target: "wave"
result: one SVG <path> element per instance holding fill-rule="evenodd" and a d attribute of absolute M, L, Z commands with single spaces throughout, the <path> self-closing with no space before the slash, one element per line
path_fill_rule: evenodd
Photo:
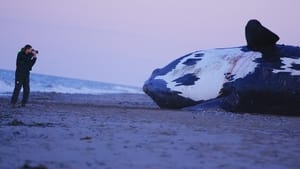
<path fill-rule="evenodd" d="M 120 85 L 100 82 L 95 81 L 83 80 L 68 78 L 53 76 L 37 74 L 32 73 L 30 79 L 31 77 L 31 91 L 36 92 L 55 92 L 59 93 L 82 94 L 102 94 L 125 93 L 134 93 L 138 94 L 142 93 L 142 89 L 137 87 L 133 87 L 124 85 Z M 0 93 L 4 94 L 5 93 L 12 93 L 14 86 L 14 71 L 0 69 Z"/>

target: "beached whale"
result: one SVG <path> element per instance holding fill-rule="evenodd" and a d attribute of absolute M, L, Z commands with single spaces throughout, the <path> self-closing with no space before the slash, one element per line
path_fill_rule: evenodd
<path fill-rule="evenodd" d="M 250 20 L 246 26 L 246 32 L 247 46 L 228 48 L 221 48 L 206 50 L 200 50 L 186 55 L 175 60 L 163 68 L 154 70 L 151 76 L 145 83 L 143 87 L 144 92 L 148 95 L 162 108 L 198 110 L 216 106 L 224 109 L 228 111 L 241 112 L 274 113 L 281 113 L 300 115 L 300 48 L 296 46 L 280 45 L 276 44 L 279 38 L 278 36 L 263 26 L 256 20 Z"/>

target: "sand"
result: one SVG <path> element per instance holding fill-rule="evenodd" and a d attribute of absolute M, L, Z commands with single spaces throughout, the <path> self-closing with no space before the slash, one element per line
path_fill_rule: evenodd
<path fill-rule="evenodd" d="M 284 169 L 300 169 L 300 117 L 291 117 L 254 114 L 240 114 L 215 110 L 207 110 L 200 112 L 194 112 L 175 110 L 161 110 L 144 94 L 117 94 L 95 95 L 63 94 L 51 93 L 32 93 L 29 105 L 25 108 L 9 108 L 9 95 L 0 95 L 0 169 L 31 168 L 66 169 L 102 168 L 107 169 L 127 169 L 131 168 L 144 169 L 206 169 L 210 168 L 239 169 Z"/>

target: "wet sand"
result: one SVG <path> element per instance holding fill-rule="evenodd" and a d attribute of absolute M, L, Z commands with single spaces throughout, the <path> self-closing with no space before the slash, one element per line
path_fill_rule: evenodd
<path fill-rule="evenodd" d="M 29 105 L 25 108 L 9 108 L 9 96 L 0 96 L 0 169 L 20 168 L 77 169 L 89 168 L 120 169 L 136 168 L 141 169 L 156 169 L 160 168 L 175 169 L 199 169 L 216 168 L 233 169 L 237 168 L 244 169 L 265 169 L 269 168 L 276 169 L 300 169 L 300 117 L 290 117 L 269 115 L 241 114 L 226 112 L 219 110 L 208 110 L 200 112 L 194 112 L 174 110 L 160 110 L 146 95 L 138 94 L 117 94 L 95 95 L 63 94 L 51 93 L 32 93 Z"/>

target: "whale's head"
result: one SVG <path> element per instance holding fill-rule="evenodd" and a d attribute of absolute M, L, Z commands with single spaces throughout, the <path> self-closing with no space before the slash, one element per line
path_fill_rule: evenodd
<path fill-rule="evenodd" d="M 150 78 L 145 83 L 143 87 L 144 92 L 150 96 L 161 108 L 180 108 L 194 105 L 220 96 L 224 83 L 237 80 L 237 79 L 241 78 L 254 71 L 257 64 L 254 60 L 257 58 L 261 57 L 261 52 L 243 51 L 242 47 L 233 48 L 215 49 L 197 51 L 186 55 L 175 60 L 163 68 L 154 70 Z"/>
<path fill-rule="evenodd" d="M 176 77 L 180 75 L 176 75 L 171 72 L 178 70 L 178 66 L 182 65 L 181 61 L 192 54 L 188 54 L 172 62 L 163 68 L 154 70 L 150 78 L 145 82 L 143 87 L 143 91 L 148 95 L 162 108 L 182 108 L 182 107 L 194 105 L 197 102 L 193 100 L 182 96 L 180 91 L 174 90 L 169 86 L 170 82 L 171 81 L 167 79 L 163 79 L 169 77 L 170 73 L 173 74 L 171 78 L 178 82 L 180 81 L 184 83 L 188 82 L 193 83 L 191 80 L 187 79 L 178 79 L 176 80 Z M 197 79 L 196 77 L 195 80 Z"/>

